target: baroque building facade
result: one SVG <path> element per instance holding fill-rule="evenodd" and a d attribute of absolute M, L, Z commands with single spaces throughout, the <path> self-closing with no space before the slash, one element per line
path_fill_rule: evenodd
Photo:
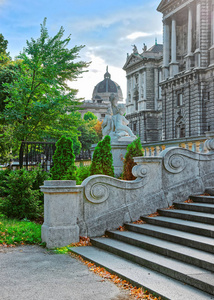
<path fill-rule="evenodd" d="M 163 139 L 170 139 L 203 135 L 207 131 L 214 130 L 214 83 L 213 79 L 214 71 L 214 0 L 183 0 L 179 1 L 171 0 L 162 0 L 157 9 L 163 14 L 163 43 L 164 47 L 163 52 L 163 80 L 160 85 L 162 89 L 162 95 Z"/>
<path fill-rule="evenodd" d="M 161 91 L 159 85 L 162 75 L 162 59 L 163 45 L 155 43 L 155 45 L 149 49 L 144 45 L 143 52 L 139 53 L 135 44 L 131 55 L 127 55 L 127 59 L 123 68 L 126 72 L 127 82 L 126 117 L 130 123 L 129 125 L 134 133 L 140 137 L 142 141 L 157 141 L 161 139 L 162 130 L 161 123 Z"/>
<path fill-rule="evenodd" d="M 128 58 L 124 68 L 127 74 L 127 116 L 132 124 L 135 122 L 139 123 L 139 133 L 141 140 L 146 142 L 160 140 L 165 140 L 204 135 L 206 131 L 214 131 L 214 70 L 214 0 L 162 0 L 158 6 L 157 10 L 163 14 L 163 48 L 162 57 L 160 52 L 158 56 L 146 60 L 147 50 L 140 54 L 134 53 Z M 143 73 L 147 80 L 146 90 L 154 94 L 151 98 L 151 106 L 148 92 L 144 93 L 142 98 L 142 88 L 137 101 L 137 85 L 136 79 L 137 72 L 140 79 Z M 145 119 L 149 117 L 153 113 L 153 120 L 157 120 L 156 128 L 159 134 L 154 136 L 154 131 L 148 130 L 145 125 L 146 123 Z M 148 117 L 142 118 L 143 114 Z M 154 111 L 147 111 L 154 108 Z M 154 75 L 149 77 L 149 73 Z M 162 126 L 160 124 L 162 118 Z M 144 129 L 145 133 L 141 133 Z"/>

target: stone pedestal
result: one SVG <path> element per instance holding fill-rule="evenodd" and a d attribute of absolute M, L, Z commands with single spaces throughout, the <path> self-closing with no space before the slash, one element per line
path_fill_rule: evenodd
<path fill-rule="evenodd" d="M 48 248 L 61 247 L 71 244 L 79 241 L 79 228 L 77 225 L 77 218 L 79 201 L 78 200 L 78 194 L 80 194 L 80 188 L 76 187 L 76 182 L 72 180 L 67 181 L 61 180 L 52 180 L 50 181 L 45 181 L 43 187 L 42 185 L 41 190 L 44 194 L 44 222 L 42 226 L 42 241 L 45 242 Z"/>

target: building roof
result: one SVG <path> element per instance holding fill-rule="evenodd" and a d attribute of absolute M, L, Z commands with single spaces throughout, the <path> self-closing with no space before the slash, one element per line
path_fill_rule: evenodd
<path fill-rule="evenodd" d="M 114 93 L 117 98 L 118 96 L 119 101 L 122 101 L 123 97 L 122 92 L 120 87 L 115 81 L 111 80 L 111 75 L 108 71 L 108 67 L 107 65 L 106 72 L 104 75 L 104 80 L 103 80 L 96 85 L 93 91 L 92 99 L 96 101 L 98 99 L 103 99 L 105 102 L 110 100 L 109 99 L 110 94 Z"/>
<path fill-rule="evenodd" d="M 163 52 L 163 44 L 156 44 L 151 47 L 151 48 L 146 51 L 146 52 L 157 53 Z"/>

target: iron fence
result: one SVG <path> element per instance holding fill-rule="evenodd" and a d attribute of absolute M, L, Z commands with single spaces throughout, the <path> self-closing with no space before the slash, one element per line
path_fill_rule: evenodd
<path fill-rule="evenodd" d="M 53 165 L 53 160 L 52 158 L 56 148 L 55 143 L 56 142 L 22 142 L 20 150 L 19 161 L 19 165 L 21 169 L 23 166 L 28 170 L 29 170 L 40 164 L 42 168 L 46 171 L 49 171 Z M 89 150 L 85 151 L 81 150 L 80 154 L 76 156 L 76 161 L 89 160 L 91 159 L 91 151 Z"/>
<path fill-rule="evenodd" d="M 55 143 L 56 142 L 22 142 L 20 150 L 19 161 L 20 168 L 24 167 L 28 170 L 34 168 L 36 165 L 41 164 L 41 166 L 45 171 L 49 171 L 50 169 L 53 165 L 53 161 L 52 157 L 56 148 Z"/>

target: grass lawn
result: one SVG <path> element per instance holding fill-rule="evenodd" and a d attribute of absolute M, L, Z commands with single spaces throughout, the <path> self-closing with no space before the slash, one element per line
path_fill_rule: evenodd
<path fill-rule="evenodd" d="M 8 245 L 12 246 L 12 245 L 35 244 L 41 244 L 41 225 L 27 220 L 21 220 L 11 219 L 6 217 L 2 215 L 0 215 L 0 245 L 5 246 L 3 245 Z"/>

